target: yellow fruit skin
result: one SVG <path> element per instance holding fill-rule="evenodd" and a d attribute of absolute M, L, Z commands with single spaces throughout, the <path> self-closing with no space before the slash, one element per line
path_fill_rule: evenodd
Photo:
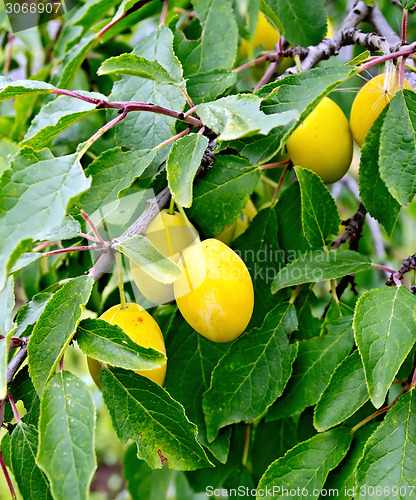
<path fill-rule="evenodd" d="M 394 73 L 388 74 L 383 73 L 373 78 L 363 86 L 354 99 L 350 115 L 350 123 L 351 129 L 355 142 L 361 147 L 368 132 L 374 122 L 384 108 L 391 100 L 394 95 L 400 88 L 397 81 Z M 409 82 L 405 79 L 404 84 L 404 88 L 411 90 L 413 89 Z"/>
<path fill-rule="evenodd" d="M 181 252 L 190 245 L 199 240 L 197 231 L 193 227 L 188 225 L 181 215 L 177 212 L 171 215 L 167 209 L 163 209 L 149 225 L 146 231 L 145 235 L 151 242 L 162 254 L 175 260 L 179 258 Z M 131 269 L 134 281 L 142 294 L 150 301 L 155 304 L 164 304 L 174 300 L 173 285 L 160 283 L 137 266 L 131 263 Z"/>
<path fill-rule="evenodd" d="M 256 28 L 252 40 L 248 42 L 246 39 L 242 39 L 240 47 L 241 55 L 245 58 L 252 54 L 253 51 L 261 46 L 263 47 L 263 50 L 268 51 L 274 50 L 276 44 L 279 40 L 280 36 L 279 33 L 266 18 L 262 12 L 259 12 Z"/>
<path fill-rule="evenodd" d="M 286 143 L 287 150 L 291 159 L 294 164 L 311 170 L 318 174 L 326 184 L 334 183 L 345 175 L 351 163 L 353 152 L 353 143 L 348 121 L 340 107 L 330 99 L 325 97 L 303 122 L 297 128 L 289 138 Z"/>
<path fill-rule="evenodd" d="M 186 321 L 199 333 L 209 339 L 216 342 L 227 342 L 233 340 L 243 333 L 250 320 L 253 311 L 254 301 L 253 285 L 247 268 L 241 258 L 225 244 L 215 239 L 207 239 L 199 244 L 189 248 L 183 254 L 186 267 L 186 273 L 194 283 L 204 274 L 202 282 L 195 288 L 189 287 L 187 278 L 184 276 L 175 282 L 174 289 L 178 307 Z"/>
<path fill-rule="evenodd" d="M 166 354 L 164 339 L 161 331 L 158 325 L 151 315 L 136 303 L 127 303 L 125 309 L 121 309 L 121 305 L 116 305 L 107 310 L 100 318 L 112 324 L 120 326 L 129 337 L 135 342 L 141 346 L 148 348 L 152 348 Z M 160 367 L 149 370 L 137 370 L 136 372 L 146 377 L 162 386 L 165 378 L 167 364 L 166 363 Z M 91 358 L 87 358 L 88 367 L 92 378 L 98 387 L 101 389 L 101 385 L 99 380 L 101 369 L 101 364 L 96 360 Z"/>

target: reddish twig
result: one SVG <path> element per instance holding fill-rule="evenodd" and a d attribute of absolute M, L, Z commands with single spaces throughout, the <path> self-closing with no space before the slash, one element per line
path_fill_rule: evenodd
<path fill-rule="evenodd" d="M 7 397 L 11 406 L 14 416 L 18 425 L 21 425 L 22 422 L 19 414 L 14 401 L 11 395 L 7 393 Z"/>
<path fill-rule="evenodd" d="M 257 64 L 261 62 L 269 60 L 269 54 L 266 54 L 258 58 L 248 62 L 240 66 L 235 69 L 236 72 L 240 72 L 241 71 Z"/>
<path fill-rule="evenodd" d="M 121 112 L 128 113 L 134 111 L 139 111 L 152 112 L 165 115 L 187 123 L 191 125 L 200 127 L 204 124 L 197 118 L 189 116 L 189 111 L 186 113 L 178 112 L 158 105 L 139 102 L 127 101 L 118 101 L 112 102 L 101 99 L 85 96 L 76 92 L 63 89 L 54 89 L 51 93 L 58 95 L 64 95 L 79 99 L 96 105 L 97 109 L 111 109 L 122 110 Z"/>
<path fill-rule="evenodd" d="M 97 40 L 99 39 L 108 31 L 119 22 L 125 18 L 129 15 L 133 13 L 152 0 L 142 0 L 140 1 L 139 1 L 132 7 L 125 12 L 118 18 L 112 21 L 105 26 L 97 33 L 95 37 Z"/>
<path fill-rule="evenodd" d="M 98 245 L 94 244 L 93 245 L 87 246 L 82 246 L 65 248 L 51 251 L 43 254 L 41 258 L 59 254 L 72 252 L 76 251 L 95 250 L 99 249 Z"/>
<path fill-rule="evenodd" d="M 12 32 L 11 31 L 8 35 L 8 42 L 6 56 L 3 71 L 6 76 L 9 71 L 10 65 L 12 58 L 13 47 L 14 41 L 14 36 Z"/>
<path fill-rule="evenodd" d="M 279 194 L 285 178 L 290 167 L 291 162 L 286 165 L 282 174 L 280 178 L 276 189 L 272 199 L 272 205 L 273 207 L 276 203 L 278 199 Z"/>
<path fill-rule="evenodd" d="M 171 143 L 190 132 L 190 130 L 192 129 L 188 128 L 187 129 L 164 141 L 154 148 L 155 149 L 159 149 Z"/>
<path fill-rule="evenodd" d="M 290 164 L 291 160 L 292 159 L 289 159 L 285 161 L 272 163 L 268 164 L 264 164 L 258 167 L 260 171 L 261 170 L 265 170 L 277 168 L 281 166 L 287 165 Z"/>
<path fill-rule="evenodd" d="M 416 47 L 416 42 L 404 47 L 398 51 L 392 53 L 377 57 L 359 67 L 359 72 L 364 71 L 374 66 L 393 59 L 396 59 L 403 56 L 410 56 L 415 51 Z"/>
<path fill-rule="evenodd" d="M 279 62 L 279 58 L 275 61 L 270 63 L 270 64 L 268 68 L 263 76 L 256 86 L 255 85 L 254 91 L 256 91 L 269 82 L 273 75 L 277 70 L 277 69 Z"/>
<path fill-rule="evenodd" d="M 8 485 L 12 499 L 16 500 L 16 494 L 14 490 L 12 482 L 4 462 L 3 456 L 1 450 L 0 451 L 0 465 L 2 469 Z"/>
<path fill-rule="evenodd" d="M 161 17 L 160 19 L 159 26 L 161 26 L 166 23 L 166 18 L 168 10 L 168 6 L 169 0 L 164 0 L 163 5 Z"/>
<path fill-rule="evenodd" d="M 88 215 L 84 210 L 81 210 L 80 213 L 84 220 L 85 220 L 92 230 L 99 243 L 103 246 L 108 246 L 99 233 L 98 229 L 97 228 L 91 219 Z"/>
<path fill-rule="evenodd" d="M 39 244 L 34 248 L 33 247 L 32 252 L 38 252 L 42 250 L 48 246 L 52 244 L 52 242 L 50 241 L 46 241 Z"/>
<path fill-rule="evenodd" d="M 79 235 L 80 236 L 86 239 L 88 239 L 92 241 L 97 243 L 99 242 L 98 238 L 92 236 L 85 233 L 80 232 Z"/>

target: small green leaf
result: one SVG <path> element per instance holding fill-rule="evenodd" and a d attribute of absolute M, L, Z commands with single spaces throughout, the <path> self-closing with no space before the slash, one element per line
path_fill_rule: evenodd
<path fill-rule="evenodd" d="M 39 395 L 41 396 L 48 380 L 53 374 L 59 361 L 74 335 L 85 305 L 89 298 L 94 281 L 93 277 L 81 276 L 65 283 L 53 296 L 47 303 L 37 322 L 29 341 L 28 348 L 29 369 L 31 377 Z"/>
<path fill-rule="evenodd" d="M 259 108 L 261 101 L 257 96 L 250 94 L 240 94 L 222 98 L 210 103 L 204 103 L 197 106 L 197 112 L 203 123 L 218 134 L 218 140 L 223 141 L 232 140 L 259 133 L 266 135 L 274 128 L 286 125 L 290 122 L 296 120 L 299 116 L 296 110 L 292 110 L 272 115 L 265 115 Z"/>
<path fill-rule="evenodd" d="M 302 208 L 302 224 L 304 233 L 309 243 L 313 247 L 320 247 L 325 246 L 329 235 L 337 235 L 341 221 L 336 203 L 329 191 L 318 175 L 310 170 L 295 166 L 295 171 L 300 185 Z"/>
<path fill-rule="evenodd" d="M 0 76 L 0 101 L 11 99 L 21 96 L 25 95 L 34 94 L 48 94 L 52 93 L 55 88 L 54 86 L 47 83 L 41 81 L 29 80 L 20 80 L 14 81 L 4 76 Z"/>
<path fill-rule="evenodd" d="M 407 499 L 413 496 L 411 492 L 416 488 L 416 465 L 415 461 L 416 449 L 414 431 L 416 424 L 416 401 L 414 388 L 400 397 L 396 404 L 389 410 L 383 422 L 375 431 L 365 445 L 363 456 L 357 467 L 357 490 L 364 486 L 368 491 L 369 487 L 374 487 L 376 491 L 382 492 L 376 498 L 389 500 L 394 496 L 401 499 Z M 397 488 L 399 494 L 394 494 L 392 488 Z"/>
<path fill-rule="evenodd" d="M 132 370 L 144 370 L 157 368 L 166 363 L 166 356 L 162 353 L 156 350 L 143 347 L 135 342 L 117 325 L 113 325 L 101 319 L 85 319 L 78 325 L 77 332 L 77 341 L 80 348 L 86 355 L 107 363 L 127 369 Z"/>
<path fill-rule="evenodd" d="M 320 282 L 332 279 L 340 278 L 346 275 L 368 269 L 371 265 L 370 260 L 365 256 L 353 251 L 345 250 L 333 250 L 328 252 L 318 249 L 307 252 L 295 260 L 279 271 L 272 283 L 272 294 L 283 288 L 290 286 L 306 283 Z"/>
<path fill-rule="evenodd" d="M 328 332 L 326 335 L 299 342 L 298 355 L 293 367 L 293 374 L 283 394 L 269 410 L 267 417 L 267 421 L 275 420 L 288 417 L 302 412 L 306 408 L 317 403 L 328 384 L 334 371 L 338 365 L 350 352 L 354 344 L 352 328 L 351 317 L 345 317 L 327 325 Z"/>
<path fill-rule="evenodd" d="M 37 456 L 37 463 L 46 474 L 49 480 L 53 497 L 62 500 L 86 500 L 88 496 L 89 486 L 96 467 L 96 463 L 94 451 L 94 435 L 95 413 L 94 403 L 87 387 L 84 382 L 70 372 L 63 371 L 54 375 L 46 386 L 41 403 L 41 410 L 39 426 L 39 448 Z"/>
<path fill-rule="evenodd" d="M 4 288 L 0 292 L 0 334 L 2 338 L 0 336 L 0 400 L 5 399 L 7 392 L 7 371 L 8 361 L 9 343 L 13 330 L 14 324 L 12 318 L 12 314 L 15 302 L 14 295 L 14 281 L 13 277 L 9 277 Z"/>
<path fill-rule="evenodd" d="M 207 236 L 214 236 L 220 234 L 226 225 L 231 224 L 242 212 L 259 178 L 259 169 L 250 166 L 247 160 L 236 156 L 226 155 L 219 155 L 215 161 L 211 170 L 203 177 L 195 182 L 194 189 L 193 204 L 189 214 L 202 229 Z"/>
<path fill-rule="evenodd" d="M 237 72 L 232 70 L 218 69 L 213 69 L 211 71 L 189 75 L 186 84 L 188 93 L 192 100 L 196 104 L 212 101 L 218 96 L 234 85 L 237 81 Z"/>
<path fill-rule="evenodd" d="M 147 150 L 122 151 L 121 148 L 117 147 L 105 151 L 92 162 L 86 170 L 86 175 L 92 176 L 91 188 L 82 194 L 77 204 L 89 214 L 93 214 L 96 210 L 101 209 L 103 219 L 118 207 L 116 202 L 133 182 L 139 175 L 140 177 L 156 156 L 156 151 L 151 150 Z"/>
<path fill-rule="evenodd" d="M 292 44 L 306 47 L 310 45 L 317 45 L 325 36 L 327 28 L 327 18 L 325 0 L 263 0 L 275 13 L 285 28 L 284 33 L 285 38 Z"/>
<path fill-rule="evenodd" d="M 393 380 L 403 362 L 415 343 L 416 337 L 416 323 L 415 319 L 416 305 L 416 297 L 404 286 L 398 287 L 389 287 L 369 290 L 360 297 L 356 305 L 354 320 L 354 329 L 356 341 L 363 362 L 369 393 L 372 402 L 377 409 L 383 404 L 388 391 Z"/>
<path fill-rule="evenodd" d="M 385 228 L 390 236 L 398 219 L 401 206 L 393 197 L 390 193 L 380 175 L 379 166 L 379 160 L 380 140 L 382 127 L 387 110 L 384 110 L 377 119 L 367 134 L 361 151 L 359 177 L 359 186 L 361 199 L 371 216 L 378 220 Z M 383 203 L 379 203 L 382 198 Z"/>
<path fill-rule="evenodd" d="M 15 427 L 11 437 L 11 444 L 12 452 L 11 457 L 13 473 L 23 498 L 29 498 L 35 500 L 52 500 L 48 481 L 46 476 L 36 463 L 36 457 L 38 449 L 38 430 L 32 425 L 29 426 L 23 423 Z"/>
<path fill-rule="evenodd" d="M 387 111 L 386 117 L 383 123 L 381 132 L 379 156 L 379 163 L 380 175 L 391 194 L 401 205 L 408 205 L 413 199 L 416 193 L 416 92 L 405 89 L 396 93 L 391 102 Z"/>
<path fill-rule="evenodd" d="M 400 0 L 402 6 L 404 10 L 409 10 L 414 8 L 416 4 L 416 0 Z"/>
<path fill-rule="evenodd" d="M 338 365 L 329 383 L 315 408 L 314 417 L 314 425 L 318 431 L 324 431 L 341 423 L 353 414 L 367 401 L 369 397 L 363 365 L 358 350 L 356 350 Z"/>
<path fill-rule="evenodd" d="M 165 83 L 180 86 L 184 84 L 183 80 L 179 81 L 173 76 L 162 66 L 156 61 L 150 61 L 141 56 L 132 53 L 130 54 L 122 54 L 119 56 L 111 57 L 103 62 L 97 72 L 98 75 L 111 74 L 126 74 L 140 77 L 156 81 L 160 83 Z"/>
<path fill-rule="evenodd" d="M 284 490 L 294 492 L 290 497 L 297 500 L 308 498 L 317 499 L 324 484 L 329 472 L 339 464 L 346 454 L 351 443 L 352 435 L 348 428 L 338 428 L 315 436 L 308 440 L 300 443 L 293 448 L 283 457 L 272 463 L 260 480 L 257 491 L 261 490 L 267 494 L 263 496 L 257 495 L 257 499 L 285 498 Z M 265 492 L 267 487 L 270 493 Z"/>
<path fill-rule="evenodd" d="M 262 326 L 243 335 L 231 346 L 229 351 L 220 360 L 213 372 L 209 390 L 204 393 L 203 405 L 207 428 L 208 441 L 215 439 L 220 429 L 230 424 L 242 421 L 251 422 L 263 414 L 268 407 L 281 395 L 292 373 L 292 364 L 296 357 L 298 346 L 289 344 L 287 336 L 297 325 L 295 312 L 292 305 L 287 302 L 275 307 L 266 317 Z"/>
<path fill-rule="evenodd" d="M 28 148 L 22 148 L 12 162 L 12 168 L 5 170 L 0 178 L 0 290 L 4 285 L 7 270 L 11 268 L 24 248 L 19 243 L 33 239 L 41 239 L 60 225 L 64 219 L 66 207 L 70 199 L 78 195 L 89 187 L 89 183 L 75 155 L 54 158 L 47 150 L 36 153 Z"/>
<path fill-rule="evenodd" d="M 120 368 L 102 368 L 101 378 L 104 400 L 109 410 L 114 427 L 120 440 L 124 442 L 130 439 L 136 441 L 138 448 L 138 456 L 146 461 L 153 468 L 161 468 L 163 456 L 166 459 L 169 467 L 178 470 L 192 470 L 209 466 L 209 462 L 202 447 L 196 442 L 197 428 L 186 417 L 182 406 L 170 397 L 168 393 L 157 384 L 134 372 L 124 370 Z"/>
<path fill-rule="evenodd" d="M 161 254 L 147 238 L 141 235 L 135 235 L 117 244 L 115 248 L 125 255 L 150 276 L 160 282 L 165 284 L 172 283 L 181 276 L 181 269 L 175 262 Z"/>
<path fill-rule="evenodd" d="M 57 98 L 49 102 L 43 106 L 32 122 L 21 144 L 23 146 L 27 146 L 39 150 L 52 143 L 53 138 L 81 119 L 96 111 L 96 105 L 68 96 L 58 96 Z M 80 94 L 96 98 L 105 99 L 103 95 L 95 93 L 84 92 L 80 91 Z"/>
<path fill-rule="evenodd" d="M 190 207 L 192 204 L 193 181 L 201 162 L 209 141 L 206 137 L 199 134 L 188 134 L 175 142 L 170 151 L 166 167 L 169 186 L 176 202 L 183 207 Z"/>

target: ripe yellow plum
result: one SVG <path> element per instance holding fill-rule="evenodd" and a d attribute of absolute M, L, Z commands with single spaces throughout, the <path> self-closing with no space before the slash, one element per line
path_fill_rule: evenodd
<path fill-rule="evenodd" d="M 166 354 L 166 350 L 163 335 L 157 323 L 149 313 L 136 303 L 127 303 L 123 309 L 120 304 L 110 308 L 102 314 L 100 318 L 111 324 L 120 326 L 124 331 L 134 342 L 143 347 L 152 348 Z M 160 367 L 148 370 L 137 370 L 136 372 L 146 377 L 162 386 L 165 378 L 167 364 L 166 363 Z M 101 365 L 97 360 L 88 357 L 87 360 L 90 373 L 97 386 L 101 389 L 100 379 Z"/>
<path fill-rule="evenodd" d="M 325 96 L 308 116 L 296 129 L 289 138 L 286 143 L 287 150 L 292 161 L 296 165 L 312 170 L 322 178 L 323 182 L 328 184 L 336 182 L 346 174 L 351 163 L 353 152 L 353 141 L 348 121 L 343 112 L 335 102 Z"/>
<path fill-rule="evenodd" d="M 355 142 L 361 147 L 368 132 L 374 122 L 384 108 L 391 100 L 394 95 L 400 88 L 399 82 L 394 72 L 380 74 L 370 80 L 360 89 L 353 102 L 350 115 L 350 123 L 351 129 Z M 413 89 L 409 82 L 405 79 L 404 84 L 404 88 L 411 90 Z"/>
<path fill-rule="evenodd" d="M 199 333 L 209 339 L 216 342 L 227 342 L 233 340 L 243 333 L 250 320 L 254 304 L 254 297 L 252 281 L 245 263 L 237 254 L 226 245 L 217 239 L 207 239 L 196 245 L 190 247 L 184 251 L 182 262 L 184 272 L 179 280 L 174 283 L 174 290 L 178 307 L 185 320 Z M 200 283 L 195 288 L 192 283 Z"/>
<path fill-rule="evenodd" d="M 158 250 L 165 256 L 176 260 L 180 257 L 180 253 L 186 248 L 199 240 L 197 231 L 177 212 L 170 214 L 168 210 L 164 208 L 149 225 L 145 233 L 145 235 Z M 134 281 L 142 294 L 150 301 L 155 304 L 164 304 L 174 300 L 173 284 L 164 284 L 156 280 L 135 264 L 131 262 L 131 269 Z"/>

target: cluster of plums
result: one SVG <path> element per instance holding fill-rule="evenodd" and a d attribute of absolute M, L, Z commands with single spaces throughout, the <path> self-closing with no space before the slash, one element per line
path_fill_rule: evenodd
<path fill-rule="evenodd" d="M 243 333 L 250 320 L 254 304 L 254 297 L 252 281 L 245 263 L 235 252 L 219 239 L 212 238 L 200 241 L 196 229 L 177 212 L 170 214 L 168 210 L 162 210 L 147 228 L 145 235 L 162 254 L 178 263 L 181 269 L 181 276 L 172 284 L 164 284 L 157 281 L 139 267 L 132 265 L 133 278 L 140 291 L 147 299 L 156 304 L 162 304 L 175 300 L 181 314 L 196 332 L 215 342 L 227 342 L 233 340 Z M 141 346 L 155 349 L 166 354 L 164 339 L 156 320 L 144 309 L 136 303 L 128 303 L 123 308 L 120 304 L 112 307 L 102 314 L 101 319 L 120 326 L 131 339 Z M 140 370 L 139 373 L 162 385 L 164 381 L 166 370 L 166 362 L 163 366 L 150 370 Z M 88 358 L 88 367 L 95 382 L 100 387 L 99 377 L 102 365 L 94 359 Z"/>

